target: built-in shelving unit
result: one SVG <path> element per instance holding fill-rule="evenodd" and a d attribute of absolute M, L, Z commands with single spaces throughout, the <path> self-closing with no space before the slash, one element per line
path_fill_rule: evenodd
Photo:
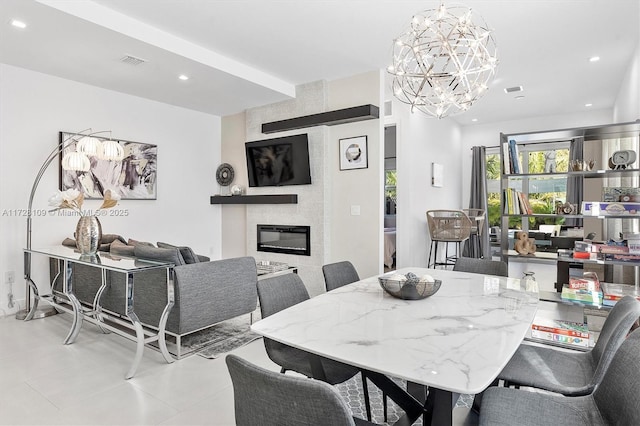
<path fill-rule="evenodd" d="M 334 125 L 343 124 L 379 118 L 379 107 L 369 104 L 354 107 L 308 115 L 289 119 L 265 123 L 262 124 L 262 133 L 266 134 L 323 125 Z"/>
<path fill-rule="evenodd" d="M 597 219 L 604 221 L 597 239 L 605 241 L 613 236 L 606 234 L 609 223 L 612 229 L 621 222 L 627 226 L 629 220 L 640 221 L 640 214 L 630 213 L 612 215 L 554 214 L 541 214 L 531 212 L 527 195 L 531 188 L 542 187 L 550 182 L 559 182 L 567 186 L 566 179 L 580 180 L 585 188 L 590 187 L 590 198 L 601 187 L 606 186 L 607 178 L 640 178 L 640 169 L 636 167 L 625 169 L 607 169 L 607 155 L 620 148 L 611 144 L 620 138 L 633 136 L 637 137 L 640 132 L 640 122 L 589 128 L 570 129 L 562 131 L 541 132 L 505 135 L 501 133 L 501 164 L 502 168 L 501 185 L 501 258 L 507 262 L 514 258 L 543 263 L 566 263 L 586 265 L 604 265 L 610 267 L 640 267 L 640 262 L 587 259 L 559 258 L 556 253 L 540 252 L 530 255 L 518 255 L 510 246 L 508 230 L 514 218 L 522 218 L 522 228 L 527 232 L 530 218 L 549 220 L 557 219 L 578 220 L 577 224 L 585 224 L 592 227 L 597 226 L 592 220 L 588 225 L 586 220 Z M 529 167 L 526 147 L 530 146 L 529 151 L 541 151 L 557 149 L 559 143 L 567 143 L 574 138 L 583 138 L 583 156 L 596 162 L 596 170 L 551 172 L 545 173 L 528 173 Z M 526 198 L 518 206 L 515 214 L 510 207 L 505 209 L 506 202 L 519 203 L 520 196 Z M 637 186 L 633 181 L 625 183 L 615 180 L 609 186 Z M 559 292 L 563 284 L 559 273 L 556 288 Z M 522 159 L 518 160 L 518 152 L 525 150 Z M 508 191 L 514 191 L 515 195 L 506 196 Z M 600 201 L 599 197 L 586 200 Z M 581 209 L 580 201 L 576 208 Z"/>
<path fill-rule="evenodd" d="M 231 195 L 227 196 L 219 195 L 210 196 L 210 203 L 213 204 L 298 204 L 298 194 L 268 194 L 266 195 Z"/>

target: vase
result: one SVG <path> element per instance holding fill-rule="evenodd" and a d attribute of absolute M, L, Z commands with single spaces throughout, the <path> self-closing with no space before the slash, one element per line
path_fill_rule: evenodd
<path fill-rule="evenodd" d="M 88 216 L 82 216 L 78 221 L 75 234 L 76 241 L 76 245 L 81 254 L 86 255 L 91 255 L 97 253 L 102 237 L 102 230 L 100 222 L 96 216 L 92 215 Z"/>

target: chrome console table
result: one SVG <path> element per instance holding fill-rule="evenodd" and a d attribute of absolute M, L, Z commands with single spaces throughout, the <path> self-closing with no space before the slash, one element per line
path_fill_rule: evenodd
<path fill-rule="evenodd" d="M 63 292 L 68 299 L 71 309 L 65 304 L 60 303 L 53 294 L 37 296 L 39 300 L 45 301 L 59 310 L 71 313 L 73 317 L 72 326 L 63 343 L 66 345 L 74 342 L 81 329 L 84 319 L 96 325 L 104 332 L 110 331 L 135 341 L 137 346 L 133 362 L 125 377 L 127 379 L 133 377 L 141 361 L 145 344 L 157 341 L 159 349 L 166 361 L 171 364 L 174 360 L 167 349 L 165 338 L 165 328 L 169 313 L 175 302 L 173 272 L 174 264 L 144 260 L 122 256 L 113 256 L 108 253 L 99 252 L 95 255 L 82 255 L 74 249 L 62 246 L 45 248 L 24 249 L 25 264 L 30 264 L 32 255 L 40 255 L 59 260 L 62 265 L 59 274 L 62 274 Z M 167 303 L 160 318 L 157 333 L 144 328 L 134 310 L 134 289 L 135 275 L 140 272 L 147 271 L 153 269 L 166 269 Z M 114 271 L 124 274 L 125 278 L 122 284 L 126 287 L 125 310 L 129 323 L 116 318 L 110 318 L 114 323 L 135 330 L 135 337 L 124 329 L 104 321 L 104 315 L 99 301 L 107 283 L 107 271 Z M 75 296 L 71 264 L 79 264 L 101 269 L 101 285 L 94 298 L 91 308 L 85 308 Z M 31 283 L 30 268 L 25 270 L 25 278 Z M 57 275 L 52 281 L 56 281 Z"/>

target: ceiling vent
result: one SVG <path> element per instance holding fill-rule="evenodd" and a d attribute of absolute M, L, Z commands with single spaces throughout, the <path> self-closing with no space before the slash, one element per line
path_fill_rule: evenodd
<path fill-rule="evenodd" d="M 505 88 L 504 90 L 506 94 L 511 93 L 523 91 L 523 87 L 521 86 L 515 86 L 513 87 Z"/>
<path fill-rule="evenodd" d="M 136 57 L 129 55 L 127 55 L 120 59 L 121 62 L 131 65 L 136 66 L 141 64 L 147 62 L 146 60 Z"/>

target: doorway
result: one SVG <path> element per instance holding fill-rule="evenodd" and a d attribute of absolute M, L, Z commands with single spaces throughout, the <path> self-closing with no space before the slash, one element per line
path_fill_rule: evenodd
<path fill-rule="evenodd" d="M 396 241 L 397 185 L 396 154 L 396 124 L 385 126 L 384 141 L 384 218 L 384 230 L 384 271 L 387 272 L 396 268 Z"/>

